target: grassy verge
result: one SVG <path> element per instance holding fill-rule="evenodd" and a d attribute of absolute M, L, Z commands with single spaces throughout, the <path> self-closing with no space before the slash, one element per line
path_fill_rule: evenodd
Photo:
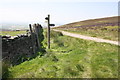
<path fill-rule="evenodd" d="M 15 36 L 19 34 L 25 34 L 27 32 L 25 31 L 2 31 L 0 34 L 1 35 L 8 35 Z"/>
<path fill-rule="evenodd" d="M 96 37 L 110 40 L 118 41 L 118 26 L 107 26 L 105 27 L 98 27 L 84 28 L 78 28 L 74 29 L 76 28 L 71 29 L 69 28 L 66 30 L 65 31 L 76 33 L 89 36 L 94 37 Z M 62 30 L 63 30 L 63 29 L 62 28 Z"/>
<path fill-rule="evenodd" d="M 16 78 L 92 78 L 117 78 L 118 76 L 118 46 L 105 43 L 98 43 L 96 42 L 79 39 L 66 36 L 64 36 L 60 33 L 52 31 L 51 36 L 51 49 L 49 50 L 47 50 L 47 54 L 41 57 L 39 56 L 29 61 L 25 61 L 25 62 L 19 65 L 9 68 L 9 77 Z M 43 43 L 46 45 L 46 38 Z M 39 54 L 41 54 L 40 52 Z"/>

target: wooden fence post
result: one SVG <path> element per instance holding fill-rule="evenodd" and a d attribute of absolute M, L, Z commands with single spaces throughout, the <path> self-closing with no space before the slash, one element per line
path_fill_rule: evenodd
<path fill-rule="evenodd" d="M 36 36 L 37 40 L 38 48 L 40 48 L 39 36 L 38 33 L 39 35 L 38 29 L 38 25 L 34 24 Z"/>
<path fill-rule="evenodd" d="M 33 51 L 34 54 L 35 52 L 35 48 L 34 41 L 34 37 L 32 27 L 30 23 L 29 26 L 31 35 L 31 39 Z"/>
<path fill-rule="evenodd" d="M 31 34 L 33 33 L 32 27 L 30 23 L 29 26 Z"/>

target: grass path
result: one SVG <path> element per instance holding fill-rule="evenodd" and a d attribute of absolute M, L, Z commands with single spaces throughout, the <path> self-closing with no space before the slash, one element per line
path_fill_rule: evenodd
<path fill-rule="evenodd" d="M 120 46 L 119 42 L 117 41 L 108 40 L 99 38 L 91 37 L 78 34 L 68 32 L 60 30 L 54 29 L 53 30 L 55 31 L 64 33 L 62 34 L 65 35 L 69 36 L 83 39 L 87 40 L 91 40 L 97 42 L 103 42 L 112 44 L 117 45 L 119 45 Z"/>

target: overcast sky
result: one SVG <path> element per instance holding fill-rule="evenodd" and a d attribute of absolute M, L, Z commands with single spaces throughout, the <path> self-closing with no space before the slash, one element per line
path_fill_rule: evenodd
<path fill-rule="evenodd" d="M 0 22 L 9 22 L 22 23 L 20 22 L 29 23 L 44 23 L 45 21 L 44 17 L 45 18 L 49 13 L 51 18 L 51 23 L 60 24 L 64 24 L 79 21 L 89 19 L 100 18 L 104 17 L 117 16 L 118 14 L 118 0 L 84 0 L 84 3 L 83 0 L 0 0 Z"/>

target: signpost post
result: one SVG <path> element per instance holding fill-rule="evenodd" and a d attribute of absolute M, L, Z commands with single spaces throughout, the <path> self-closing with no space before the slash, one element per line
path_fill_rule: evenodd
<path fill-rule="evenodd" d="M 49 16 L 44 19 L 47 20 L 48 26 L 47 36 L 48 40 L 47 45 L 48 43 L 48 49 L 50 49 L 50 26 L 55 26 L 55 24 L 50 24 L 50 15 L 47 15 Z"/>

